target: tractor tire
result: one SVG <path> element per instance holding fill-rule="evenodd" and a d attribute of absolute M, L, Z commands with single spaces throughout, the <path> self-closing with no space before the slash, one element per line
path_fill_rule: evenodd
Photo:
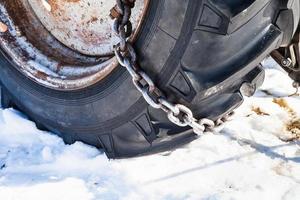
<path fill-rule="evenodd" d="M 183 104 L 191 108 L 197 118 L 208 118 L 216 120 L 231 112 L 243 102 L 241 87 L 247 85 L 245 93 L 253 94 L 254 89 L 260 85 L 264 78 L 264 72 L 259 63 L 281 45 L 286 31 L 277 26 L 276 21 L 281 11 L 289 9 L 299 16 L 299 1 L 262 0 L 155 0 L 150 2 L 146 17 L 135 43 L 141 68 L 154 80 L 157 85 L 166 95 L 171 102 Z M 3 108 L 14 106 L 27 114 L 39 127 L 47 129 L 62 137 L 68 145 L 78 141 L 103 149 L 109 158 L 119 158 L 130 157 L 169 150 L 192 141 L 198 137 L 190 128 L 178 127 L 170 122 L 163 111 L 153 109 L 146 102 L 134 86 L 128 73 L 124 68 L 119 67 L 103 80 L 88 87 L 72 91 L 62 91 L 45 87 L 27 77 L 17 69 L 18 64 L 1 48 L 0 62 L 1 100 Z"/>

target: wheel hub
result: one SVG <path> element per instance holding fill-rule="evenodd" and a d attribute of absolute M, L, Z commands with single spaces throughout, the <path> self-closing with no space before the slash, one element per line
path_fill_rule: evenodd
<path fill-rule="evenodd" d="M 117 38 L 112 34 L 112 19 L 109 18 L 110 10 L 115 4 L 114 0 L 101 1 L 99 0 L 26 0 L 22 1 L 16 0 L 0 0 L 0 21 L 5 29 L 1 29 L 0 34 L 0 46 L 10 57 L 13 62 L 15 67 L 26 76 L 38 83 L 44 86 L 60 90 L 75 90 L 87 87 L 98 82 L 110 74 L 119 64 L 113 56 L 113 52 L 112 45 L 118 42 Z M 133 23 L 134 34 L 131 40 L 135 39 L 139 31 L 144 18 L 147 12 L 148 5 L 150 0 L 137 0 L 131 19 Z"/>
<path fill-rule="evenodd" d="M 115 0 L 98 1 L 100 0 L 28 0 L 34 12 L 42 23 L 52 34 L 55 37 L 61 42 L 67 46 L 82 53 L 90 55 L 109 55 L 112 51 L 112 43 L 117 43 L 117 38 L 112 34 L 111 25 L 111 19 L 109 16 L 109 11 L 115 4 Z M 144 1 L 138 0 L 132 12 L 133 26 L 137 27 L 143 15 Z"/>

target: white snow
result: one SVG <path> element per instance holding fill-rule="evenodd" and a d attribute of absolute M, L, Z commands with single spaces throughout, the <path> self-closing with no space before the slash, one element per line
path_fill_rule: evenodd
<path fill-rule="evenodd" d="M 265 200 L 295 200 L 300 199 L 300 139 L 284 143 L 284 140 L 291 140 L 296 137 L 297 129 L 292 133 L 286 130 L 287 125 L 298 120 L 300 116 L 300 98 L 297 96 L 287 97 L 296 90 L 291 86 L 292 82 L 284 72 L 269 59 L 263 63 L 266 68 L 266 82 L 253 98 L 246 98 L 244 103 L 228 121 L 214 133 L 207 133 L 197 140 L 172 152 L 167 152 L 155 155 L 137 158 L 120 160 L 108 160 L 103 153 L 92 147 L 79 143 L 71 145 L 65 145 L 60 138 L 52 134 L 38 130 L 33 122 L 29 121 L 24 115 L 13 109 L 0 110 L 0 200 L 46 200 L 133 199 L 170 199 L 241 200 L 252 200 L 256 199 Z M 274 101 L 274 97 L 283 99 Z"/>

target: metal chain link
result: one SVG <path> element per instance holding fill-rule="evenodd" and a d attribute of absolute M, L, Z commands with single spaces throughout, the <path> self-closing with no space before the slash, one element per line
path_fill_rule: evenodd
<path fill-rule="evenodd" d="M 202 134 L 207 128 L 214 129 L 215 124 L 212 120 L 204 118 L 199 120 L 195 118 L 191 110 L 187 107 L 181 104 L 174 104 L 168 101 L 161 90 L 157 87 L 150 77 L 138 66 L 137 60 L 137 56 L 135 51 L 129 40 L 133 32 L 132 28 L 132 24 L 130 20 L 131 15 L 131 11 L 135 4 L 135 0 L 116 0 L 116 5 L 111 11 L 111 16 L 114 20 L 113 25 L 113 32 L 117 35 L 119 39 L 119 43 L 116 45 L 114 45 L 114 52 L 117 59 L 120 65 L 126 68 L 132 78 L 134 85 L 137 89 L 142 95 L 147 103 L 152 107 L 156 109 L 160 109 L 167 113 L 168 119 L 173 123 L 181 127 L 190 126 L 196 134 Z"/>

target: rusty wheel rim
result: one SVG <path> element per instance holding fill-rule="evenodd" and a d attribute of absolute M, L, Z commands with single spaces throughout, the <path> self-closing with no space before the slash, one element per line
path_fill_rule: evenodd
<path fill-rule="evenodd" d="M 31 79 L 40 84 L 47 87 L 59 90 L 73 90 L 85 88 L 98 82 L 111 73 L 118 65 L 117 61 L 112 55 L 112 46 L 117 40 L 111 33 L 111 21 L 109 18 L 109 9 L 114 3 L 110 1 L 86 0 L 26 0 L 22 1 L 16 0 L 0 0 L 0 21 L 2 24 L 0 31 L 0 43 L 1 47 L 11 58 L 18 70 Z M 147 12 L 149 0 L 138 0 L 135 12 L 132 17 L 134 22 L 135 32 L 134 36 L 131 40 L 135 40 Z M 8 27 L 5 31 L 3 25 Z M 78 8 L 81 11 L 75 12 Z M 102 7 L 98 2 L 102 2 Z M 101 13 L 97 15 L 99 9 Z M 86 10 L 88 14 L 83 14 Z M 100 9 L 96 7 L 100 5 Z M 106 11 L 107 14 L 102 14 Z"/>

